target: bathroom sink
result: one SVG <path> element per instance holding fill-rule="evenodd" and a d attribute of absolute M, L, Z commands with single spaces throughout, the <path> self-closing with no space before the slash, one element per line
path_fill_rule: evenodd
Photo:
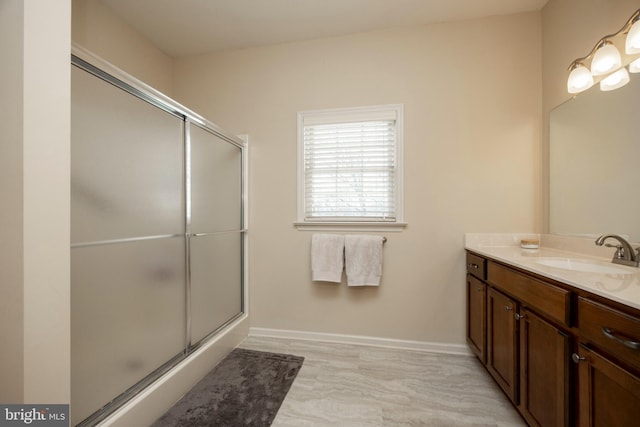
<path fill-rule="evenodd" d="M 561 258 L 540 258 L 535 261 L 537 264 L 566 270 L 582 272 L 606 274 L 621 274 L 625 275 L 634 273 L 634 271 L 630 269 L 614 265 L 610 265 L 602 262 L 581 259 Z"/>

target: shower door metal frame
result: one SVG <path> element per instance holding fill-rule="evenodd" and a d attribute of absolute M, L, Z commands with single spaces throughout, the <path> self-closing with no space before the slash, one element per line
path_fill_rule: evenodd
<path fill-rule="evenodd" d="M 82 427 L 94 425 L 102 421 L 185 359 L 196 350 L 205 344 L 248 312 L 246 293 L 247 289 L 247 258 L 248 254 L 247 241 L 247 213 L 246 209 L 248 184 L 247 175 L 247 143 L 236 136 L 225 131 L 215 124 L 118 68 L 78 46 L 72 45 L 71 64 L 158 108 L 175 116 L 183 121 L 183 161 L 185 209 L 184 239 L 185 249 L 185 339 L 183 351 L 172 358 L 134 385 L 117 396 L 77 425 Z M 240 264 L 241 268 L 239 288 L 240 296 L 240 312 L 196 343 L 191 343 L 191 284 L 190 261 L 190 239 L 195 236 L 191 234 L 190 151 L 191 147 L 190 130 L 192 123 L 240 149 L 240 178 L 241 196 L 240 219 L 241 229 L 232 231 L 239 233 L 241 238 L 240 253 Z M 99 244 L 119 243 L 182 236 L 182 234 L 167 234 L 96 242 L 71 244 L 71 248 Z"/>
<path fill-rule="evenodd" d="M 191 174 L 191 127 L 194 122 L 202 129 L 209 132 L 218 137 L 222 136 L 219 132 L 215 132 L 210 128 L 203 126 L 201 122 L 195 121 L 186 116 L 184 129 L 185 135 L 184 141 L 185 179 L 185 253 L 187 258 L 186 265 L 186 299 L 187 303 L 186 310 L 187 315 L 185 348 L 190 352 L 200 347 L 221 330 L 240 316 L 247 313 L 246 296 L 246 271 L 247 247 L 246 236 L 248 230 L 246 226 L 247 218 L 246 206 L 247 174 L 246 143 L 235 136 L 242 144 L 232 143 L 241 149 L 241 185 L 240 230 L 205 233 L 192 233 Z M 240 251 L 242 255 L 241 264 L 241 284 L 242 288 L 240 304 L 241 312 L 217 328 L 195 343 L 191 341 L 192 333 L 192 317 L 191 308 L 192 290 L 190 254 L 191 248 L 191 238 L 216 235 L 227 233 L 240 233 L 242 237 Z"/>

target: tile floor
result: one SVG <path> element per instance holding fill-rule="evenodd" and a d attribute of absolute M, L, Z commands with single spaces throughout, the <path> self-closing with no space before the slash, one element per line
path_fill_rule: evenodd
<path fill-rule="evenodd" d="M 272 427 L 337 426 L 343 427 L 448 426 L 526 426 L 524 422 L 508 400 L 475 357 L 447 355 L 376 347 L 250 336 L 240 346 L 256 350 L 287 353 L 305 357 L 304 363 L 277 415 Z"/>

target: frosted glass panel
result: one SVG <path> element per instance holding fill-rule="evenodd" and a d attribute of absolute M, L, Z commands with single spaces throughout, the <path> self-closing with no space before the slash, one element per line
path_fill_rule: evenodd
<path fill-rule="evenodd" d="M 241 205 L 241 170 L 242 166 L 241 149 L 206 131 L 192 124 L 191 128 L 191 193 L 192 207 L 191 228 L 193 233 L 200 233 L 235 230 L 239 230 L 242 224 Z"/>
<path fill-rule="evenodd" d="M 71 309 L 72 381 L 71 388 L 74 424 L 85 418 L 184 350 L 186 325 L 185 318 L 185 300 L 184 237 L 177 237 L 108 245 L 74 248 L 71 252 Z"/>
<path fill-rule="evenodd" d="M 192 343 L 196 343 L 229 320 L 241 311 L 242 274 L 241 251 L 241 245 L 242 233 L 234 232 L 215 235 L 192 237 L 190 249 L 191 261 L 191 271 Z"/>
<path fill-rule="evenodd" d="M 71 239 L 72 243 L 98 241 L 142 236 L 184 233 L 183 124 L 182 120 L 76 67 L 72 67 L 71 122 Z"/>

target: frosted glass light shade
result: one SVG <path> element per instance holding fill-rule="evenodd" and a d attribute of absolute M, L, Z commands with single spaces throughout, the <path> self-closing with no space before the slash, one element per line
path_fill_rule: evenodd
<path fill-rule="evenodd" d="M 605 42 L 595 53 L 591 65 L 591 71 L 594 76 L 606 74 L 620 68 L 622 64 L 621 60 L 621 56 L 617 48 L 609 42 Z"/>
<path fill-rule="evenodd" d="M 630 54 L 640 53 L 640 20 L 637 20 L 631 27 L 627 35 L 625 43 L 625 53 Z"/>
<path fill-rule="evenodd" d="M 629 72 L 634 73 L 640 73 L 640 58 L 635 60 L 629 64 Z"/>
<path fill-rule="evenodd" d="M 609 91 L 614 90 L 623 86 L 627 84 L 630 80 L 630 78 L 626 68 L 621 68 L 621 69 L 600 81 L 600 89 L 603 91 Z"/>
<path fill-rule="evenodd" d="M 581 64 L 577 64 L 572 70 L 568 78 L 567 84 L 567 88 L 568 92 L 573 94 L 582 92 L 582 91 L 586 90 L 592 86 L 594 82 L 593 77 L 591 73 L 585 66 Z"/>

